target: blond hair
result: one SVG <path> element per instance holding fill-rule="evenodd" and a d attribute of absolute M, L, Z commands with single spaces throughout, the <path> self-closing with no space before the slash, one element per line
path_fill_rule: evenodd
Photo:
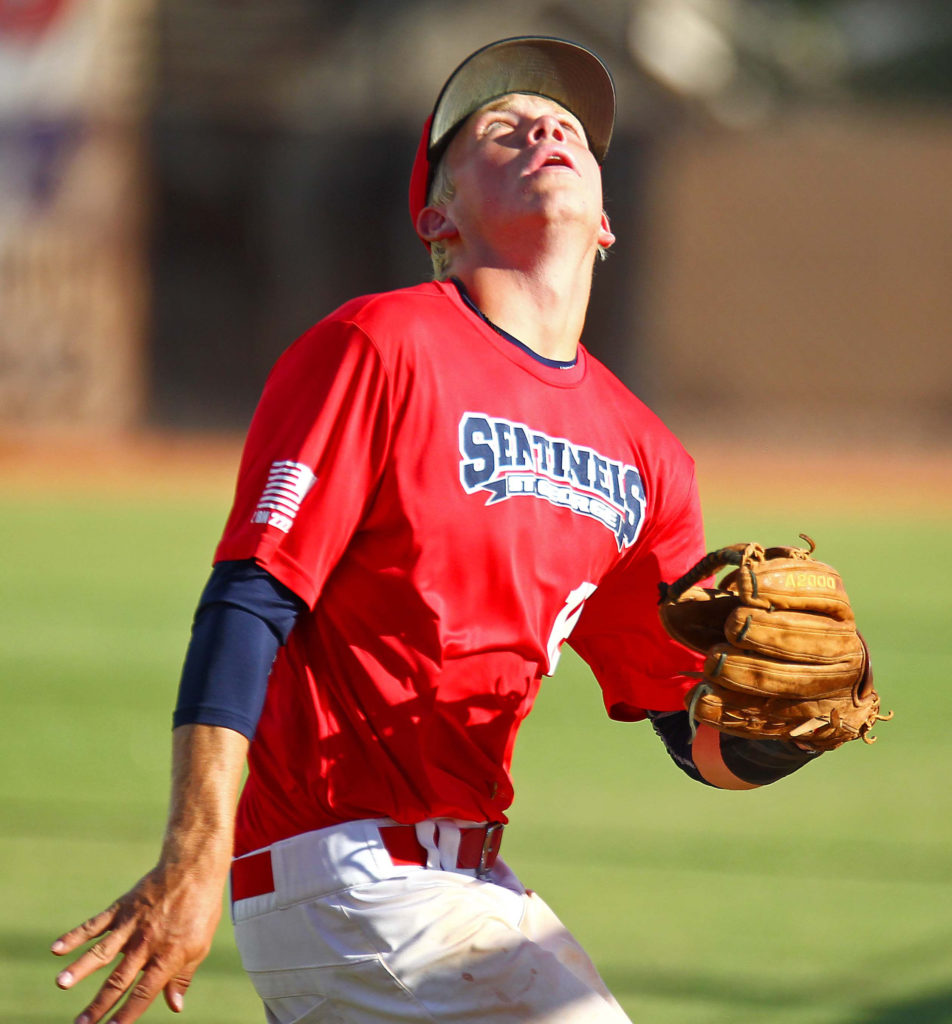
<path fill-rule="evenodd" d="M 456 186 L 450 175 L 446 159 L 441 159 L 434 172 L 428 196 L 428 205 L 442 207 L 451 201 L 456 193 Z M 447 245 L 445 240 L 440 239 L 430 242 L 430 252 L 433 275 L 433 279 L 439 281 L 446 280 L 450 271 L 450 257 Z"/>

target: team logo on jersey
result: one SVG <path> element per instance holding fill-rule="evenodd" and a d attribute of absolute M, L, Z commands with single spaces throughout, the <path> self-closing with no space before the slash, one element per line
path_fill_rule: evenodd
<path fill-rule="evenodd" d="M 283 460 L 272 463 L 266 485 L 252 518 L 252 522 L 270 525 L 286 533 L 289 531 L 298 513 L 302 501 L 317 479 L 307 465 L 292 461 Z"/>
<path fill-rule="evenodd" d="M 487 506 L 512 498 L 527 496 L 537 498 L 595 520 L 613 532 L 620 551 L 634 543 L 642 527 L 646 501 L 641 475 L 635 467 L 607 457 L 592 449 L 533 429 L 523 424 L 474 412 L 466 412 L 459 423 L 460 479 L 466 493 L 487 492 Z"/>

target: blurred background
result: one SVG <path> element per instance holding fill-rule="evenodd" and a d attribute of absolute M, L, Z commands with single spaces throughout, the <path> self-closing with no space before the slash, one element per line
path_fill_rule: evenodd
<path fill-rule="evenodd" d="M 448 72 L 476 46 L 510 34 L 565 35 L 594 47 L 613 69 L 619 93 L 619 123 L 605 170 L 607 206 L 619 242 L 598 273 L 585 342 L 693 445 L 735 439 L 767 450 L 794 439 L 822 447 L 942 447 L 952 441 L 952 10 L 946 0 L 401 0 L 0 0 L 0 430 L 8 439 L 28 431 L 116 435 L 136 430 L 242 431 L 274 357 L 301 331 L 351 295 L 414 283 L 429 276 L 428 261 L 406 215 L 405 186 L 420 126 Z"/>

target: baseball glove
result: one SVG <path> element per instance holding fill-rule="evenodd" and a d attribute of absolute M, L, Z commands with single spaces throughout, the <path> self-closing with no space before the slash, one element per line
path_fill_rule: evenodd
<path fill-rule="evenodd" d="M 677 642 L 706 655 L 700 681 L 685 698 L 693 727 L 702 722 L 726 733 L 747 738 L 788 740 L 808 750 L 826 751 L 858 738 L 872 744 L 871 728 L 893 716 L 880 714 L 880 698 L 873 685 L 868 649 L 857 631 L 850 603 L 838 571 L 812 557 L 816 544 L 801 533 L 810 550 L 793 547 L 764 548 L 754 543 L 742 543 L 710 552 L 677 582 L 661 585 L 660 616 L 665 629 Z M 713 590 L 696 585 L 728 566 L 736 567 Z"/>

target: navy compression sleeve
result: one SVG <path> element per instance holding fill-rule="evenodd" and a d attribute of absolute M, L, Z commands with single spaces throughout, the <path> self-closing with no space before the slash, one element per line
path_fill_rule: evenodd
<path fill-rule="evenodd" d="M 221 562 L 215 566 L 199 602 L 185 659 L 173 721 L 173 727 L 185 724 L 206 724 L 228 727 L 252 739 L 264 702 L 269 674 L 280 646 L 284 644 L 305 604 L 301 599 L 254 562 L 249 560 Z"/>
<path fill-rule="evenodd" d="M 660 712 L 648 711 L 647 715 L 657 736 L 661 739 L 673 761 L 683 772 L 696 781 L 711 785 L 700 773 L 693 760 L 691 748 L 692 740 L 689 716 L 686 711 L 674 712 Z"/>
<path fill-rule="evenodd" d="M 719 737 L 721 757 L 729 770 L 738 778 L 755 786 L 768 785 L 794 772 L 818 756 L 815 752 L 804 750 L 779 740 L 750 740 L 721 733 Z M 690 720 L 687 711 L 661 713 L 648 711 L 648 716 L 657 735 L 662 739 L 669 753 L 679 768 L 692 778 L 707 785 L 714 785 L 702 776 L 693 760 Z"/>

